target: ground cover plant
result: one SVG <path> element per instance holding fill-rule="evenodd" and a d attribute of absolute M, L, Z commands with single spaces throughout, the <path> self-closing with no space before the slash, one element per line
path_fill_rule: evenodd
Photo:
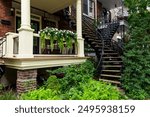
<path fill-rule="evenodd" d="M 29 100 L 112 100 L 124 99 L 124 98 L 121 94 L 116 87 L 106 83 L 93 80 L 94 73 L 95 71 L 94 64 L 90 61 L 86 61 L 85 63 L 78 65 L 72 65 L 57 69 L 56 70 L 48 71 L 50 75 L 50 76 L 43 86 L 38 89 L 34 91 L 31 91 L 21 95 L 20 99 Z"/>

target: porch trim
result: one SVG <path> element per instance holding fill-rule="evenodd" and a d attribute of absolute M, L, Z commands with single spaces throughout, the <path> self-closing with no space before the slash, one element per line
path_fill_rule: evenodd
<path fill-rule="evenodd" d="M 36 55 L 38 56 L 34 56 L 34 58 L 6 58 L 4 59 L 5 63 L 5 65 L 9 68 L 11 68 L 21 70 L 33 69 L 44 68 L 57 67 L 61 66 L 65 66 L 73 64 L 78 64 L 82 63 L 86 61 L 87 57 L 83 57 L 69 56 L 60 56 L 62 55 L 58 56 L 59 55 L 48 56 L 44 55 L 46 56 L 40 55 L 42 56 Z"/>

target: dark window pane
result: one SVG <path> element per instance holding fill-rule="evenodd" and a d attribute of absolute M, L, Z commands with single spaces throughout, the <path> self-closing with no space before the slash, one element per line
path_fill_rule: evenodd
<path fill-rule="evenodd" d="M 88 0 L 84 0 L 83 3 L 83 13 L 87 14 L 88 16 Z"/>

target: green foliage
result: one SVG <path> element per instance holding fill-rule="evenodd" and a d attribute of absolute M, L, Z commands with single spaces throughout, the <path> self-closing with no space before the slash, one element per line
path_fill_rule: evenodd
<path fill-rule="evenodd" d="M 57 92 L 54 91 L 50 89 L 39 88 L 41 89 L 34 90 L 34 91 L 23 94 L 22 94 L 20 99 L 25 100 L 59 100 L 59 97 L 57 96 Z"/>
<path fill-rule="evenodd" d="M 109 84 L 103 83 L 105 82 L 100 82 L 92 80 L 90 80 L 86 83 L 82 83 L 77 87 L 74 88 L 74 87 L 69 90 L 67 94 L 67 97 L 65 98 L 72 100 L 117 100 L 122 99 L 120 92 L 118 91 L 116 87 L 114 87 Z"/>
<path fill-rule="evenodd" d="M 3 85 L 1 83 L 0 86 L 0 93 L 3 88 Z"/>
<path fill-rule="evenodd" d="M 5 91 L 7 92 L 2 91 L 0 95 L 0 100 L 16 100 L 17 97 L 16 96 L 13 91 L 9 90 L 11 91 Z"/>
<path fill-rule="evenodd" d="M 121 99 L 121 95 L 118 90 L 114 87 L 110 85 L 97 81 L 93 80 L 92 78 L 94 74 L 95 69 L 93 63 L 90 61 L 86 61 L 85 63 L 78 65 L 74 65 L 66 66 L 62 68 L 57 69 L 52 71 L 47 71 L 50 73 L 50 77 L 49 78 L 42 87 L 37 90 L 26 93 L 21 96 L 21 99 L 25 99 L 42 100 L 53 100 L 57 99 L 66 100 L 66 99 L 71 100 L 81 100 L 86 99 L 84 100 L 88 100 L 111 99 Z M 59 73 L 63 73 L 64 75 L 64 77 L 62 78 L 58 78 L 52 74 L 57 74 Z"/>
<path fill-rule="evenodd" d="M 125 68 L 122 80 L 123 86 L 125 89 L 127 94 L 133 99 L 145 99 L 150 98 L 150 14 L 146 8 L 146 7 L 149 3 L 148 4 L 148 0 L 126 0 L 126 3 L 129 9 L 130 13 L 129 19 L 130 31 L 129 30 L 130 37 L 130 41 L 126 44 L 125 48 L 124 55 L 123 59 Z"/>
<path fill-rule="evenodd" d="M 61 85 L 61 88 L 62 92 L 65 92 L 72 87 L 77 86 L 81 83 L 83 83 L 90 79 L 92 79 L 92 78 L 94 74 L 95 69 L 93 63 L 90 61 L 88 61 L 84 63 L 79 65 L 74 65 L 68 66 L 61 68 L 58 69 L 53 71 L 48 71 L 51 73 L 49 74 L 64 73 L 64 78 L 60 80 L 59 81 Z"/>

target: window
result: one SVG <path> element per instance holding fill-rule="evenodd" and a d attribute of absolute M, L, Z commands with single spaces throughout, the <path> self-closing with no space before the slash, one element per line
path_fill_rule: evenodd
<path fill-rule="evenodd" d="M 93 1 L 91 0 L 89 0 L 89 12 L 92 13 L 93 11 Z"/>
<path fill-rule="evenodd" d="M 94 1 L 92 0 L 84 0 L 83 3 L 83 13 L 89 16 L 94 17 Z"/>
<path fill-rule="evenodd" d="M 88 14 L 88 0 L 84 0 L 83 3 L 83 14 L 84 12 L 87 16 Z"/>

